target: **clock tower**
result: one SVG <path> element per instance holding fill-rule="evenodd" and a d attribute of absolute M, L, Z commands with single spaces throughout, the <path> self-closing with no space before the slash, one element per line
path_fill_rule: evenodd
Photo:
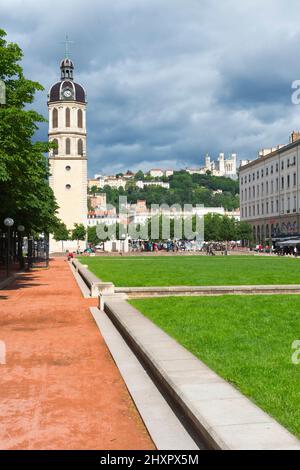
<path fill-rule="evenodd" d="M 65 58 L 60 64 L 61 74 L 61 80 L 53 85 L 49 91 L 48 98 L 49 120 L 49 140 L 57 145 L 49 154 L 50 174 L 49 182 L 59 206 L 58 216 L 66 225 L 69 230 L 73 229 L 75 223 L 86 226 L 87 214 L 87 164 L 86 141 L 86 94 L 84 88 L 73 80 L 74 64 L 69 58 Z M 62 249 L 62 242 L 57 242 L 50 236 L 50 253 L 68 250 L 72 251 L 77 249 L 79 244 L 80 249 L 85 249 L 86 241 L 65 241 Z"/>

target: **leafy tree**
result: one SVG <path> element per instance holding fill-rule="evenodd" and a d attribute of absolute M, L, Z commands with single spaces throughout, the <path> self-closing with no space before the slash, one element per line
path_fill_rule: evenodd
<path fill-rule="evenodd" d="M 91 226 L 93 227 L 88 227 L 87 231 L 88 243 L 90 243 L 94 245 L 97 245 L 99 241 L 96 230 L 96 226 Z"/>
<path fill-rule="evenodd" d="M 86 229 L 83 224 L 79 224 L 75 223 L 74 228 L 72 231 L 72 235 L 71 236 L 72 240 L 76 240 L 78 244 L 78 242 L 79 240 L 84 241 L 86 237 L 87 232 Z"/>
<path fill-rule="evenodd" d="M 231 217 L 225 216 L 221 219 L 220 223 L 219 234 L 221 240 L 224 241 L 228 241 L 235 240 L 236 238 L 236 226 L 235 219 Z"/>
<path fill-rule="evenodd" d="M 52 232 L 59 223 L 56 215 L 57 207 L 52 190 L 48 184 L 49 169 L 47 159 L 45 155 L 53 145 L 46 142 L 34 142 L 33 139 L 39 123 L 46 121 L 43 117 L 28 106 L 33 102 L 36 91 L 44 90 L 41 85 L 25 78 L 20 62 L 23 56 L 21 49 L 17 44 L 7 43 L 5 39 L 6 33 L 0 29 L 0 79 L 4 82 L 6 89 L 6 104 L 0 105 L 0 192 L 1 196 L 0 215 L 0 225 L 5 217 L 9 216 L 14 219 L 16 228 L 20 224 L 25 225 L 26 234 L 46 232 Z"/>
<path fill-rule="evenodd" d="M 135 175 L 135 177 L 134 177 L 136 181 L 143 180 L 144 180 L 145 176 L 143 171 L 139 170 Z"/>
<path fill-rule="evenodd" d="M 61 241 L 62 243 L 62 251 L 64 251 L 63 248 L 63 242 L 69 240 L 70 238 L 70 231 L 69 231 L 64 223 L 60 221 L 56 226 L 54 229 L 53 233 L 53 237 L 55 240 L 56 241 Z"/>
<path fill-rule="evenodd" d="M 237 237 L 238 239 L 243 241 L 247 241 L 251 242 L 253 239 L 253 234 L 252 227 L 249 223 L 242 221 L 238 223 L 237 228 Z"/>

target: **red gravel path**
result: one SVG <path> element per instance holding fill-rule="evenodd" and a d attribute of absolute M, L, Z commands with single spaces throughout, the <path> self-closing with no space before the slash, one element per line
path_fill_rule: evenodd
<path fill-rule="evenodd" d="M 123 381 L 97 328 L 88 309 L 96 301 L 83 299 L 66 261 L 62 259 L 55 259 L 50 264 L 50 269 L 35 271 L 20 276 L 8 290 L 0 290 L 0 341 L 5 341 L 7 350 L 6 365 L 0 365 L 0 449 L 154 449 L 153 444 L 134 406 Z"/>

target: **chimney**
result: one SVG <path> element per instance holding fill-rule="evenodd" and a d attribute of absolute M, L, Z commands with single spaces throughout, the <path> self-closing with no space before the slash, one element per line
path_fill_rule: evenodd
<path fill-rule="evenodd" d="M 300 132 L 297 132 L 293 131 L 290 138 L 290 143 L 293 143 L 299 140 L 300 140 Z"/>

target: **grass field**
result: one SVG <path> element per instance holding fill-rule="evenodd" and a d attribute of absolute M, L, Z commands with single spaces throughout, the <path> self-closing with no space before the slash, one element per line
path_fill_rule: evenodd
<path fill-rule="evenodd" d="M 102 280 L 108 282 L 112 282 L 118 287 L 166 286 L 183 285 L 187 286 L 208 285 L 226 285 L 293 284 L 300 284 L 300 259 L 276 257 L 242 256 L 215 257 L 197 256 L 182 256 L 166 257 L 162 256 L 144 257 L 82 257 L 81 261 L 88 265 L 90 270 Z"/>
<path fill-rule="evenodd" d="M 225 379 L 230 382 L 293 433 L 300 437 L 300 367 L 291 363 L 292 343 L 300 337 L 300 296 L 292 296 L 279 295 L 275 297 L 269 296 L 253 296 L 189 297 L 132 300 L 129 302 Z"/>

